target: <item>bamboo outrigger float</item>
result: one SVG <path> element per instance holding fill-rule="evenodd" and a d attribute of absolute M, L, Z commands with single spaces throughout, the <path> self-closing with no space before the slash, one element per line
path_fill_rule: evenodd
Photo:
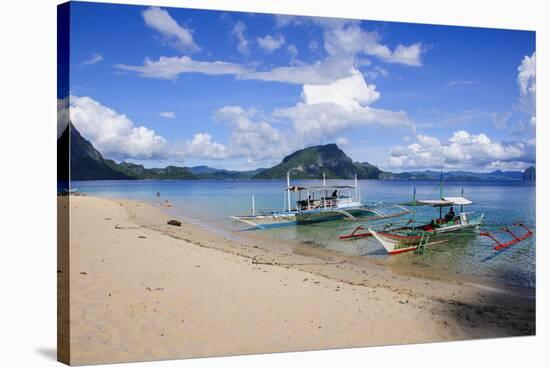
<path fill-rule="evenodd" d="M 507 233 L 512 238 L 505 242 L 498 240 L 495 234 L 488 232 L 480 232 L 479 235 L 491 238 L 495 242 L 495 246 L 492 248 L 497 251 L 501 250 L 516 244 L 524 240 L 533 236 L 534 232 L 528 227 L 522 223 L 516 223 L 511 226 L 506 227 L 499 229 L 503 232 Z M 523 234 L 519 235 L 513 230 L 517 228 L 523 228 Z"/>
<path fill-rule="evenodd" d="M 340 185 L 327 185 L 323 174 L 323 186 L 291 186 L 289 174 L 287 172 L 287 187 L 285 191 L 285 207 L 281 210 L 257 211 L 255 207 L 255 199 L 252 195 L 252 215 L 230 217 L 257 228 L 266 228 L 294 224 L 305 224 L 342 219 L 353 220 L 374 220 L 391 218 L 404 215 L 410 212 L 407 208 L 398 207 L 399 212 L 383 212 L 379 209 L 366 207 L 361 202 L 360 194 L 356 175 L 355 177 L 354 186 Z M 292 204 L 294 200 L 294 208 Z"/>

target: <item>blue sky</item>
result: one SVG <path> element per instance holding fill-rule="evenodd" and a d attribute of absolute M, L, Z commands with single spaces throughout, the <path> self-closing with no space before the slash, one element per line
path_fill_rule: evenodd
<path fill-rule="evenodd" d="M 498 169 L 522 169 L 535 163 L 535 32 L 283 16 L 244 13 L 73 2 L 71 6 L 71 99 L 59 104 L 60 108 L 69 107 L 71 119 L 80 132 L 107 157 L 152 166 L 205 164 L 219 168 L 246 169 L 272 166 L 287 154 L 307 146 L 335 142 L 354 160 L 367 161 L 392 171 L 420 169 L 467 169 L 479 171 Z"/>

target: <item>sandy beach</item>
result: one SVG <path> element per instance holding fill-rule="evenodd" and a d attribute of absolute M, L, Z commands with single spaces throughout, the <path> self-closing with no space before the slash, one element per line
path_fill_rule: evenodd
<path fill-rule="evenodd" d="M 181 227 L 166 225 L 170 218 L 157 207 L 143 202 L 83 196 L 70 196 L 71 225 L 70 242 L 70 335 L 72 364 L 88 364 L 229 355 L 473 339 L 535 334 L 535 301 L 509 291 L 469 282 L 391 269 L 374 263 L 366 264 L 364 259 L 333 253 L 279 246 L 255 239 L 253 235 L 244 240 L 222 236 L 194 224 L 183 223 Z"/>

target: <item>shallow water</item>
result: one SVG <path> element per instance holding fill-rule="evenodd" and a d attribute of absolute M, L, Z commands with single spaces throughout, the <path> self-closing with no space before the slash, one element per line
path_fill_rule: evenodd
<path fill-rule="evenodd" d="M 254 235 L 268 239 L 282 239 L 352 255 L 363 255 L 394 267 L 421 267 L 446 275 L 459 274 L 511 287 L 516 287 L 534 295 L 535 283 L 535 236 L 502 251 L 494 252 L 492 240 L 478 235 L 461 236 L 449 243 L 428 248 L 422 256 L 413 252 L 389 257 L 380 244 L 373 240 L 339 241 L 338 236 L 352 231 L 360 223 L 346 220 L 296 226 L 288 226 L 265 230 L 255 230 Z M 81 192 L 101 196 L 142 200 L 155 203 L 167 200 L 173 205 L 168 211 L 173 215 L 193 221 L 211 229 L 235 232 L 250 230 L 247 226 L 228 218 L 232 215 L 251 214 L 252 194 L 255 198 L 256 209 L 283 209 L 285 180 L 247 181 L 176 180 L 171 181 L 78 181 L 71 184 Z M 444 185 L 444 196 L 459 196 L 464 188 L 464 196 L 473 201 L 465 210 L 485 213 L 484 223 L 497 227 L 486 227 L 481 230 L 494 230 L 520 221 L 535 230 L 535 184 L 528 182 L 451 182 Z M 411 200 L 413 187 L 417 187 L 417 197 L 436 199 L 439 195 L 438 183 L 431 181 L 392 181 L 360 180 L 359 184 L 362 199 L 368 206 L 389 205 Z M 428 220 L 439 215 L 439 209 L 424 207 L 417 209 L 418 220 Z M 339 180 L 327 180 L 327 185 L 353 185 L 353 181 Z M 306 186 L 319 185 L 320 181 L 296 181 L 291 184 Z"/>

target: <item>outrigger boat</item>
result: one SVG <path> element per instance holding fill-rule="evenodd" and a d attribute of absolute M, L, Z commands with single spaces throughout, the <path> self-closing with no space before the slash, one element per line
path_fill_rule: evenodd
<path fill-rule="evenodd" d="M 495 242 L 494 250 L 501 250 L 533 236 L 534 232 L 522 223 L 516 223 L 512 226 L 501 228 L 501 231 L 512 237 L 507 241 L 500 241 L 494 233 L 486 232 L 478 232 L 478 228 L 482 225 L 484 213 L 464 212 L 464 207 L 473 203 L 464 197 L 463 189 L 460 197 L 443 197 L 443 184 L 441 175 L 440 190 L 440 199 L 432 200 L 416 200 L 416 189 L 414 189 L 412 202 L 402 204 L 400 205 L 412 206 L 411 218 L 405 221 L 391 222 L 367 228 L 358 225 L 350 234 L 339 236 L 341 240 L 369 237 L 373 237 L 380 242 L 387 252 L 392 255 L 415 250 L 419 253 L 423 253 L 426 247 L 448 242 L 460 236 L 477 233 L 482 236 L 488 237 Z M 415 218 L 416 206 L 427 206 L 439 208 L 439 218 L 433 219 L 428 223 L 418 223 Z M 443 217 L 442 209 L 446 207 L 454 208 L 454 206 L 460 206 L 460 211 L 457 216 L 453 210 Z M 513 231 L 518 228 L 524 229 L 522 235 Z"/>
<path fill-rule="evenodd" d="M 411 220 L 408 226 L 397 228 L 386 228 L 383 230 L 377 230 L 372 228 L 368 228 L 369 233 L 381 243 L 389 254 L 395 254 L 415 250 L 422 253 L 426 247 L 447 242 L 458 233 L 471 233 L 478 229 L 482 222 L 484 215 L 483 213 L 465 212 L 461 211 L 458 215 L 447 216 L 443 218 L 434 219 L 429 223 L 417 224 L 415 220 Z M 443 207 L 452 207 L 457 204 L 461 206 L 472 204 L 471 201 L 463 197 L 445 197 L 440 200 L 417 200 L 412 206 L 426 205 L 440 209 L 440 213 Z"/>
<path fill-rule="evenodd" d="M 474 232 L 481 225 L 484 215 L 483 213 L 467 212 L 462 211 L 465 206 L 473 203 L 464 197 L 462 192 L 462 197 L 443 197 L 443 184 L 441 175 L 440 188 L 440 199 L 432 200 L 416 200 L 416 187 L 414 190 L 412 202 L 401 204 L 413 207 L 410 220 L 383 224 L 379 226 L 374 226 L 366 229 L 362 226 L 357 227 L 351 234 L 340 236 L 340 239 L 350 239 L 362 237 L 373 237 L 381 243 L 388 253 L 392 255 L 415 250 L 422 253 L 426 247 L 447 242 L 458 233 Z M 415 220 L 416 206 L 429 206 L 439 209 L 439 218 L 433 219 L 429 222 L 420 223 Z M 453 208 L 444 218 L 442 211 L 446 207 Z M 453 206 L 460 206 L 460 212 L 456 216 Z"/>
<path fill-rule="evenodd" d="M 327 185 L 323 174 L 323 185 L 304 187 L 291 185 L 289 174 L 287 172 L 287 187 L 285 191 L 284 209 L 280 210 L 256 211 L 254 196 L 252 196 L 252 215 L 230 217 L 257 228 L 267 228 L 292 224 L 305 224 L 342 219 L 355 220 L 366 217 L 370 220 L 385 219 L 404 215 L 410 212 L 407 208 L 399 207 L 399 211 L 390 212 L 364 206 L 361 202 L 356 175 L 354 186 L 338 185 Z M 292 207 L 292 196 L 294 196 L 294 207 Z"/>

